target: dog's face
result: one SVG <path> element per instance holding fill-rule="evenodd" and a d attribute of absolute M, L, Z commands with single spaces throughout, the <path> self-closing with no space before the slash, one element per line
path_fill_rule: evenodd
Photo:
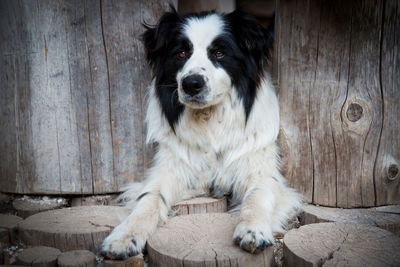
<path fill-rule="evenodd" d="M 155 28 L 148 27 L 143 36 L 148 60 L 153 67 L 156 83 L 156 92 L 161 104 L 163 112 L 172 128 L 185 108 L 200 109 L 219 104 L 225 98 L 235 89 L 238 96 L 242 99 L 247 118 L 256 95 L 256 90 L 260 79 L 263 74 L 263 67 L 265 63 L 271 39 L 268 33 L 248 15 L 239 11 L 224 15 L 211 12 L 181 16 L 174 11 L 165 13 Z"/>
<path fill-rule="evenodd" d="M 182 35 L 182 41 L 177 43 L 177 51 L 178 60 L 183 61 L 183 66 L 178 71 L 176 77 L 178 88 L 179 101 L 183 104 L 192 108 L 202 108 L 217 104 L 228 94 L 232 87 L 232 83 L 231 78 L 225 69 L 221 66 L 222 62 L 227 62 L 232 55 L 233 48 L 229 47 L 228 43 L 221 40 L 224 34 L 224 23 L 218 14 L 213 14 L 202 18 L 189 18 L 183 26 Z"/>

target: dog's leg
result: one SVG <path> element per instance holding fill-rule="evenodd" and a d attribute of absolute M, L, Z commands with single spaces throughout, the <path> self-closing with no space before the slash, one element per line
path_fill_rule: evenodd
<path fill-rule="evenodd" d="M 282 227 L 290 216 L 294 215 L 295 210 L 300 206 L 300 200 L 298 196 L 295 192 L 273 177 L 259 179 L 249 185 L 242 202 L 237 225 L 233 237 L 234 242 L 243 249 L 249 252 L 254 253 L 264 250 L 268 246 L 272 245 L 274 241 L 274 233 L 283 231 Z"/>
<path fill-rule="evenodd" d="M 150 174 L 149 183 L 146 185 L 137 199 L 137 203 L 132 212 L 121 224 L 117 226 L 107 238 L 103 241 L 102 248 L 102 254 L 107 257 L 113 259 L 124 259 L 130 256 L 136 255 L 142 251 L 148 238 L 154 231 L 161 220 L 166 220 L 169 208 L 176 202 L 180 200 L 180 193 L 185 190 L 182 181 L 177 178 L 174 174 L 166 169 L 161 171 L 159 167 L 157 170 L 153 169 Z"/>

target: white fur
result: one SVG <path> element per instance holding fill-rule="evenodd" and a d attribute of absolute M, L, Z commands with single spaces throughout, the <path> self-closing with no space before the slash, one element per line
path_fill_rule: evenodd
<path fill-rule="evenodd" d="M 155 94 L 154 81 L 149 90 L 146 120 L 147 126 L 147 143 L 157 142 L 159 146 L 152 166 L 148 171 L 146 181 L 140 193 L 150 193 L 136 202 L 135 185 L 123 195 L 133 200 L 127 205 L 133 208 L 133 213 L 103 242 L 103 250 L 108 251 L 110 257 L 126 250 L 132 254 L 141 251 L 147 238 L 156 228 L 158 223 L 166 220 L 169 207 L 178 201 L 200 195 L 207 194 L 212 183 L 223 192 L 232 192 L 233 197 L 232 201 L 240 205 L 236 208 L 239 212 L 237 225 L 233 238 L 245 249 L 251 252 L 256 251 L 256 247 L 264 241 L 268 244 L 273 242 L 273 233 L 281 232 L 284 224 L 300 207 L 301 203 L 299 195 L 285 185 L 285 181 L 279 171 L 278 149 L 276 142 L 279 129 L 279 111 L 277 98 L 268 76 L 260 84 L 252 110 L 246 123 L 243 105 L 232 86 L 228 76 L 223 69 L 216 69 L 208 59 L 204 50 L 221 30 L 215 30 L 215 22 L 223 26 L 217 15 L 213 15 L 204 21 L 213 27 L 203 27 L 198 19 L 189 21 L 186 31 L 194 45 L 194 53 L 177 77 L 178 80 L 191 70 L 197 71 L 201 66 L 206 69 L 204 75 L 210 78 L 210 105 L 202 108 L 187 106 L 176 125 L 174 133 L 162 112 L 160 104 Z M 136 239 L 136 243 L 131 242 L 132 237 Z"/>

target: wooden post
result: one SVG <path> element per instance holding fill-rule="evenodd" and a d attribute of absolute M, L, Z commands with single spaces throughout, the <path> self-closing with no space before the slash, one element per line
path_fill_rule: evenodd
<path fill-rule="evenodd" d="M 154 24 L 164 11 L 169 9 L 167 1 L 156 0 L 120 1 L 101 0 L 19 1 L 8 0 L 0 2 L 0 94 L 0 190 L 5 192 L 20 193 L 71 194 L 116 192 L 129 182 L 142 180 L 149 154 L 144 141 L 144 95 L 151 78 L 150 70 L 146 62 L 140 37 L 143 31 L 142 22 Z"/>
<path fill-rule="evenodd" d="M 400 115 L 400 81 L 398 77 L 400 72 L 400 1 L 353 1 L 283 0 L 277 2 L 276 19 L 276 35 L 274 66 L 274 77 L 279 95 L 281 118 L 281 145 L 284 157 L 283 169 L 291 185 L 303 194 L 306 202 L 335 207 L 365 207 L 399 203 L 400 199 Z"/>

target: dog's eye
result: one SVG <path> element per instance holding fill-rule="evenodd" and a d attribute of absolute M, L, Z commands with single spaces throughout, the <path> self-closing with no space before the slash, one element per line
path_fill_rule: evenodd
<path fill-rule="evenodd" d="M 215 53 L 215 57 L 218 58 L 222 58 L 224 55 L 225 54 L 220 51 L 216 51 Z"/>
<path fill-rule="evenodd" d="M 187 53 L 185 51 L 181 51 L 178 53 L 178 57 L 181 59 L 183 59 L 187 58 Z"/>

